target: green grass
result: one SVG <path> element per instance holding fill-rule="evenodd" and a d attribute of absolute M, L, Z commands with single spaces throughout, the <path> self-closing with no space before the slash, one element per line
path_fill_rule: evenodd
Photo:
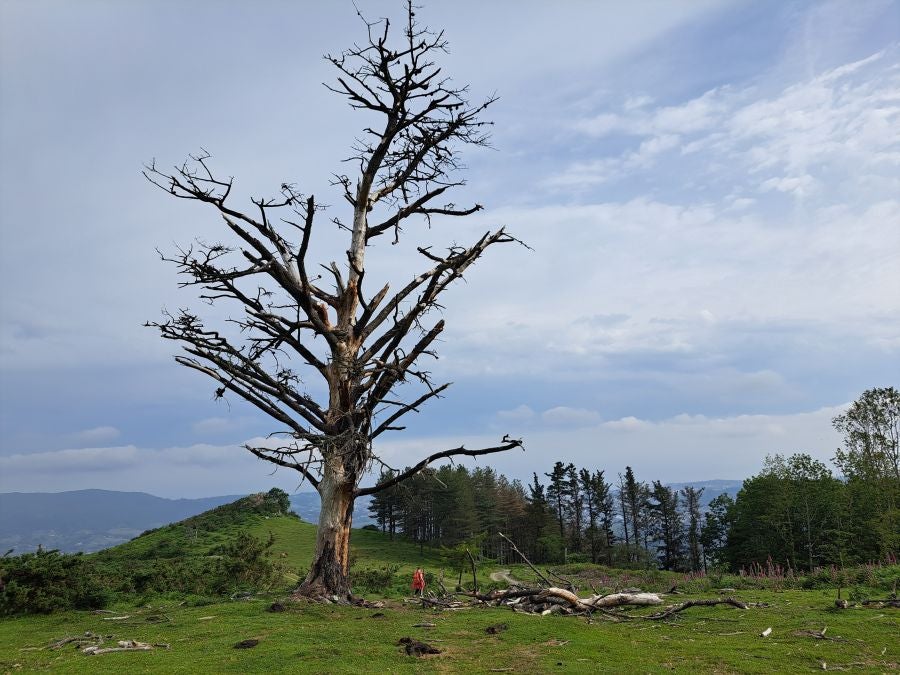
<path fill-rule="evenodd" d="M 728 608 L 693 608 L 674 621 L 614 623 L 597 618 L 590 624 L 584 618 L 522 615 L 503 609 L 474 608 L 455 612 L 437 612 L 391 603 L 383 618 L 373 618 L 373 609 L 297 604 L 280 614 L 265 611 L 271 598 L 190 607 L 171 604 L 137 608 L 124 605 L 116 607 L 117 615 L 131 615 L 126 621 L 103 621 L 104 615 L 81 611 L 0 621 L 0 671 L 51 669 L 56 672 L 248 672 L 283 671 L 335 673 L 342 672 L 486 672 L 493 668 L 512 668 L 518 673 L 561 672 L 667 672 L 671 670 L 726 673 L 821 672 L 821 662 L 859 672 L 885 672 L 898 669 L 900 621 L 896 610 L 857 609 L 834 611 L 832 591 L 742 591 L 738 598 L 772 603 L 770 607 L 739 610 Z M 54 640 L 86 631 L 112 636 L 107 640 L 126 639 L 169 644 L 171 649 L 88 656 L 69 646 L 56 651 L 41 649 Z M 395 643 L 404 635 L 421 639 L 443 649 L 443 654 L 422 659 L 406 656 Z M 824 641 L 792 634 L 797 630 L 818 630 L 827 625 L 827 635 L 847 641 Z M 232 645 L 250 637 L 261 641 L 254 649 L 236 650 Z M 510 629 L 495 636 L 484 633 L 486 626 L 506 622 Z M 432 629 L 412 627 L 425 620 L 437 625 Z M 764 639 L 758 634 L 771 625 L 772 635 Z"/>
<path fill-rule="evenodd" d="M 489 672 L 493 667 L 521 673 L 570 672 L 655 673 L 675 670 L 714 673 L 821 672 L 823 667 L 859 672 L 896 672 L 900 658 L 900 612 L 896 608 L 833 610 L 835 589 L 784 589 L 777 583 L 734 578 L 686 579 L 681 575 L 651 571 L 621 571 L 583 564 L 556 569 L 584 589 L 590 585 L 607 591 L 635 584 L 649 591 L 666 591 L 675 583 L 689 595 L 671 596 L 672 603 L 690 597 L 716 597 L 720 586 L 734 586 L 737 599 L 770 605 L 741 611 L 728 607 L 693 608 L 665 622 L 608 620 L 600 618 L 522 615 L 506 609 L 480 607 L 438 612 L 404 602 L 414 567 L 421 565 L 434 576 L 445 571 L 447 588 L 455 587 L 457 571 L 451 556 L 367 530 L 354 530 L 352 541 L 352 571 L 388 567 L 394 571 L 392 583 L 368 598 L 389 598 L 383 610 L 288 602 L 283 599 L 312 559 L 316 528 L 293 517 L 226 508 L 157 530 L 94 556 L 111 570 L 144 561 L 207 558 L 242 531 L 266 541 L 273 536 L 272 557 L 287 570 L 278 593 L 257 594 L 247 601 L 168 594 L 161 596 L 120 594 L 111 609 L 125 620 L 104 620 L 112 614 L 76 611 L 0 619 L 0 672 L 43 670 L 62 672 L 194 673 L 199 672 Z M 125 639 L 168 644 L 169 649 L 90 656 L 70 645 L 54 651 L 47 646 L 62 637 L 82 635 L 87 631 L 105 636 L 105 647 Z M 406 655 L 396 641 L 409 635 L 443 649 L 443 654 L 419 659 Z M 871 578 L 879 587 L 854 589 L 867 597 L 884 597 L 897 573 L 896 568 L 881 568 Z M 489 588 L 488 574 L 501 568 L 484 562 L 478 570 L 480 588 Z M 533 573 L 524 566 L 507 566 L 518 579 L 533 579 Z M 830 641 L 794 633 L 825 627 Z M 288 611 L 277 613 L 265 611 L 275 598 L 284 601 Z M 253 649 L 234 649 L 236 643 L 251 637 L 260 641 Z M 484 629 L 496 623 L 508 623 L 508 630 L 491 636 Z M 432 622 L 435 628 L 413 628 L 413 624 Z M 773 634 L 763 639 L 759 634 L 770 626 Z M 463 583 L 471 584 L 470 571 L 464 571 Z"/>

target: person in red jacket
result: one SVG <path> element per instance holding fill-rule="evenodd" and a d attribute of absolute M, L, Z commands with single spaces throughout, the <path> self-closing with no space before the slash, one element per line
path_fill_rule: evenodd
<path fill-rule="evenodd" d="M 412 587 L 414 594 L 422 596 L 424 595 L 425 581 L 424 573 L 421 567 L 420 567 L 415 570 L 413 576 Z"/>

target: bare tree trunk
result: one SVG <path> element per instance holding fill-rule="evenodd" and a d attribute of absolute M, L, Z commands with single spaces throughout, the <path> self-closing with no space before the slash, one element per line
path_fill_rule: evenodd
<path fill-rule="evenodd" d="M 349 546 L 354 500 L 354 484 L 336 471 L 326 471 L 318 488 L 321 499 L 321 505 L 314 557 L 308 575 L 297 591 L 301 595 L 313 598 L 327 597 L 333 599 L 335 595 L 338 601 L 347 601 L 351 595 L 349 576 Z"/>

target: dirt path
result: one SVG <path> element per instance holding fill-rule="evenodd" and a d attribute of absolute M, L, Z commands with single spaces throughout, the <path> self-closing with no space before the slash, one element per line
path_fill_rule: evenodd
<path fill-rule="evenodd" d="M 490 573 L 490 581 L 499 582 L 503 581 L 509 585 L 525 585 L 520 581 L 510 576 L 511 569 L 503 569 Z"/>

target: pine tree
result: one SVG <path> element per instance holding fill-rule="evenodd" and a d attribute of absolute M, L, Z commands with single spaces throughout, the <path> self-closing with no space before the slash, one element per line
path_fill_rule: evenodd
<path fill-rule="evenodd" d="M 526 548 L 530 557 L 536 562 L 542 562 L 548 559 L 548 548 L 546 544 L 546 538 L 553 526 L 555 518 L 547 499 L 544 486 L 539 482 L 538 475 L 534 473 L 532 482 L 528 486 L 528 494 L 525 515 L 525 521 L 527 529 Z"/>
<path fill-rule="evenodd" d="M 701 510 L 700 501 L 704 488 L 697 489 L 692 486 L 687 486 L 680 492 L 684 498 L 685 510 L 688 520 L 687 542 L 688 546 L 688 559 L 691 571 L 700 571 L 703 567 L 703 556 L 701 550 L 701 540 L 700 536 L 701 522 Z"/>
<path fill-rule="evenodd" d="M 620 511 L 622 518 L 624 540 L 627 560 L 631 561 L 630 528 L 630 512 L 628 508 L 628 502 L 626 484 L 625 479 L 621 473 L 618 476 L 619 480 L 617 493 Z"/>
<path fill-rule="evenodd" d="M 676 570 L 681 564 L 683 553 L 683 523 L 679 508 L 678 492 L 658 481 L 654 481 L 649 506 L 650 512 L 653 516 L 653 533 L 657 540 L 658 559 L 663 569 L 668 570 Z"/>
<path fill-rule="evenodd" d="M 600 522 L 600 531 L 607 564 L 612 564 L 612 549 L 615 539 L 613 528 L 614 518 L 614 505 L 611 485 L 604 480 L 604 471 L 595 471 L 591 479 L 593 486 L 594 509 Z"/>
<path fill-rule="evenodd" d="M 566 466 L 565 494 L 566 500 L 566 512 L 569 528 L 569 546 L 571 551 L 577 553 L 582 552 L 583 517 L 584 507 L 584 499 L 582 493 L 582 487 L 578 472 L 574 464 L 570 463 Z"/>
<path fill-rule="evenodd" d="M 552 472 L 546 475 L 550 480 L 547 487 L 546 492 L 547 499 L 554 511 L 558 523 L 560 546 L 563 546 L 566 540 L 565 527 L 566 486 L 567 470 L 566 466 L 561 462 L 557 461 L 554 465 Z"/>
<path fill-rule="evenodd" d="M 645 536 L 645 541 L 648 534 L 644 527 L 645 515 L 648 490 L 645 485 L 637 481 L 630 466 L 626 466 L 624 484 L 626 505 L 632 529 L 632 539 L 634 550 L 630 560 L 637 563 L 641 557 L 639 553 L 642 531 Z"/>
<path fill-rule="evenodd" d="M 597 506 L 595 494 L 595 485 L 592 474 L 584 468 L 579 471 L 579 477 L 586 507 L 588 518 L 586 531 L 592 564 L 597 562 L 598 541 L 597 522 Z"/>

